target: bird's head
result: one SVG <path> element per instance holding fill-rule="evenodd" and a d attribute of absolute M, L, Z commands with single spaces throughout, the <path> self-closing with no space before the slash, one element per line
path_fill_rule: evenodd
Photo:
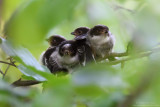
<path fill-rule="evenodd" d="M 75 47 L 77 47 L 75 43 L 75 41 L 71 40 L 70 41 L 66 41 L 62 42 L 59 46 L 59 54 L 62 56 L 68 56 L 72 57 L 76 55 L 77 53 L 77 48 Z"/>
<path fill-rule="evenodd" d="M 89 28 L 87 27 L 80 27 L 76 29 L 72 32 L 70 33 L 73 35 L 77 37 L 78 36 L 84 35 L 87 34 L 88 30 L 89 32 Z"/>
<path fill-rule="evenodd" d="M 67 40 L 62 36 L 58 35 L 53 35 L 51 36 L 47 39 L 47 40 L 51 47 L 52 46 L 57 46 L 62 42 Z"/>
<path fill-rule="evenodd" d="M 90 29 L 89 34 L 91 36 L 100 36 L 104 35 L 109 36 L 108 32 L 109 34 L 109 28 L 107 26 L 103 25 L 97 25 L 95 26 L 94 27 Z"/>

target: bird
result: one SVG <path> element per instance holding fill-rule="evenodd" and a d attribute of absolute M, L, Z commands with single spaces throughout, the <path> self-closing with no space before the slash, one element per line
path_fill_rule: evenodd
<path fill-rule="evenodd" d="M 85 51 L 79 53 L 80 57 L 79 55 L 81 61 L 84 67 L 87 63 L 94 62 L 95 62 L 95 60 L 91 49 L 87 41 L 86 37 L 87 33 L 90 29 L 91 28 L 85 27 L 80 27 L 76 28 L 73 32 L 70 33 L 75 36 L 74 40 L 79 41 L 79 48 L 82 48 L 80 49 Z"/>
<path fill-rule="evenodd" d="M 110 32 L 108 27 L 104 25 L 97 25 L 95 26 L 89 30 L 86 37 L 88 42 L 89 42 L 91 48 L 96 60 L 104 58 L 104 57 L 112 52 L 115 42 L 115 38 L 113 34 Z M 114 58 L 107 58 L 110 60 L 114 60 Z"/>
<path fill-rule="evenodd" d="M 73 32 L 70 33 L 75 36 L 75 39 L 78 39 L 80 37 L 85 37 L 90 28 L 86 27 L 80 27 L 76 28 Z"/>
<path fill-rule="evenodd" d="M 50 46 L 51 47 L 55 47 L 59 45 L 62 41 L 66 41 L 66 40 L 63 36 L 59 35 L 53 35 L 51 36 L 47 39 L 46 39 L 48 42 Z"/>
<path fill-rule="evenodd" d="M 48 64 L 49 58 L 53 51 L 55 51 L 56 47 L 62 42 L 67 40 L 62 36 L 60 35 L 53 35 L 46 39 L 48 42 L 50 46 L 49 47 L 46 51 L 41 54 L 40 60 L 43 66 L 44 65 L 48 66 Z"/>
<path fill-rule="evenodd" d="M 80 63 L 78 51 L 78 42 L 74 40 L 66 40 L 68 41 L 63 41 L 61 44 L 54 48 L 54 50 L 50 56 L 49 59 L 49 65 L 48 67 L 52 73 L 57 73 L 61 71 L 67 73 L 71 73 L 73 72 L 73 68 L 77 67 L 76 66 L 80 65 Z"/>

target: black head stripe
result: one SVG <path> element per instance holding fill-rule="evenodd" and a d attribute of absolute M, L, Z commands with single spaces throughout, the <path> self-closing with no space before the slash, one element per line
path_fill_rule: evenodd
<path fill-rule="evenodd" d="M 51 36 L 48 40 L 48 42 L 49 42 L 51 46 L 57 46 L 62 42 L 67 40 L 63 37 L 59 35 L 55 35 Z"/>
<path fill-rule="evenodd" d="M 109 28 L 107 26 L 103 25 L 97 25 L 95 26 L 89 31 L 90 35 L 100 35 L 102 30 L 106 30 L 107 33 L 109 30 Z"/>
<path fill-rule="evenodd" d="M 78 36 L 85 35 L 89 30 L 89 28 L 87 27 L 80 27 L 76 29 L 75 29 L 73 34 L 72 32 L 73 35 Z"/>

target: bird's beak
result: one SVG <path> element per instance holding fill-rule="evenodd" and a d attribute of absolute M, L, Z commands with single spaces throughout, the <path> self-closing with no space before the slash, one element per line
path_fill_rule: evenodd
<path fill-rule="evenodd" d="M 75 35 L 75 33 L 73 32 L 70 33 L 73 35 Z"/>
<path fill-rule="evenodd" d="M 104 32 L 106 35 L 107 36 L 109 36 L 109 33 L 106 29 Z"/>

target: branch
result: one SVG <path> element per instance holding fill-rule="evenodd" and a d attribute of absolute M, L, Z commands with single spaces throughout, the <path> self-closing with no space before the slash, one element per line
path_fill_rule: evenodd
<path fill-rule="evenodd" d="M 32 80 L 28 80 L 22 81 L 21 78 L 20 79 L 16 81 L 11 84 L 12 85 L 16 87 L 24 86 L 28 86 L 37 84 L 42 83 L 40 81 Z M 16 67 L 17 66 L 13 63 L 15 63 L 11 57 L 7 58 L 10 60 L 10 63 L 4 61 L 0 61 L 0 63 L 8 64 L 8 65 L 4 73 L 0 70 L 0 72 L 3 76 L 3 80 L 10 66 L 12 66 Z"/>
<path fill-rule="evenodd" d="M 10 66 L 11 65 L 8 65 L 4 73 L 3 74 L 3 79 L 4 79 L 7 72 Z"/>
<path fill-rule="evenodd" d="M 129 56 L 126 58 L 124 58 L 119 60 L 107 62 L 105 63 L 109 65 L 114 65 L 125 62 L 126 61 L 127 61 L 131 60 L 145 57 L 150 55 L 152 52 L 146 52 L 148 53 L 144 53 L 137 55 L 133 56 Z"/>
<path fill-rule="evenodd" d="M 20 79 L 12 83 L 11 85 L 15 86 L 14 87 L 27 86 L 33 85 L 41 83 L 40 81 L 34 80 L 28 80 L 22 81 L 21 78 Z"/>
<path fill-rule="evenodd" d="M 4 74 L 0 68 L 0 72 L 3 76 Z"/>
<path fill-rule="evenodd" d="M 151 51 L 146 52 L 142 52 L 133 56 L 134 55 L 130 56 L 132 55 L 129 56 L 128 57 L 126 52 L 122 53 L 111 53 L 110 55 L 106 56 L 105 55 L 105 59 L 109 57 L 120 57 L 127 56 L 127 58 L 125 58 L 118 60 L 107 62 L 105 63 L 109 65 L 114 65 L 125 62 L 126 61 L 127 61 L 140 58 L 146 57 L 152 54 L 153 53 L 160 52 L 160 47 L 156 48 L 155 48 Z"/>
<path fill-rule="evenodd" d="M 4 80 L 6 73 L 7 75 L 8 70 L 10 67 L 10 65 L 8 65 L 4 73 L 3 78 Z M 13 61 L 12 57 L 7 58 L 10 60 L 10 63 L 15 65 Z"/>
<path fill-rule="evenodd" d="M 123 57 L 128 55 L 128 53 L 126 52 L 122 53 L 118 53 L 114 52 L 110 54 L 109 57 Z M 106 57 L 108 57 L 107 55 Z"/>
<path fill-rule="evenodd" d="M 126 52 L 121 53 L 113 52 L 112 53 L 105 55 L 104 58 L 100 59 L 100 60 L 104 60 L 110 57 L 121 57 L 128 56 L 128 53 Z"/>
<path fill-rule="evenodd" d="M 0 63 L 2 63 L 10 65 L 16 67 L 16 65 L 12 63 L 9 63 L 4 61 L 0 61 Z"/>

